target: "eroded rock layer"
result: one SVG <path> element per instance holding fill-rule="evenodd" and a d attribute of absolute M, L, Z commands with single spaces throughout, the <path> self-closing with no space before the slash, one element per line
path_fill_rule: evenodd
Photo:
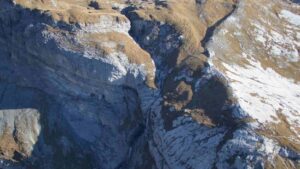
<path fill-rule="evenodd" d="M 283 168 L 296 169 L 300 167 L 300 107 L 299 62 L 300 44 L 300 7 L 297 1 L 277 0 L 252 1 L 248 0 L 91 0 L 0 0 L 0 168 L 17 169 L 35 168 L 48 169 L 90 169 L 174 169 Z"/>

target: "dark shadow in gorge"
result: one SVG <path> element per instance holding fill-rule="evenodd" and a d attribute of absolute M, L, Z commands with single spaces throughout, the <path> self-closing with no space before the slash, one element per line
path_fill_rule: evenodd
<path fill-rule="evenodd" d="M 53 97 L 40 90 L 34 88 L 18 86 L 17 85 L 0 81 L 0 93 L 1 97 L 0 104 L 0 112 L 4 110 L 9 110 L 13 113 L 16 112 L 16 115 L 20 115 L 25 112 L 18 112 L 18 110 L 25 109 L 38 110 L 39 114 L 39 122 L 41 126 L 41 131 L 38 136 L 37 141 L 33 146 L 33 150 L 31 156 L 27 157 L 20 151 L 17 150 L 13 152 L 15 154 L 12 160 L 4 161 L 1 167 L 13 166 L 18 167 L 22 166 L 27 169 L 43 169 L 67 169 L 71 168 L 78 169 L 83 169 L 102 168 L 98 160 L 95 156 L 94 151 L 85 146 L 83 142 L 79 140 L 75 140 L 71 127 L 66 119 L 64 119 L 64 110 L 62 105 L 53 99 Z M 133 115 L 128 116 L 127 123 L 119 127 L 124 128 L 129 128 L 127 144 L 135 149 L 144 149 L 136 151 L 149 151 L 145 147 L 145 142 L 141 138 L 146 139 L 144 135 L 145 125 L 144 127 L 141 111 L 140 109 L 136 109 Z M 130 153 L 120 164 L 116 164 L 116 169 L 127 169 L 133 160 Z M 131 89 L 126 87 L 124 89 L 131 93 Z M 137 115 L 141 117 L 140 119 L 135 119 Z M 151 159 L 145 159 L 145 165 L 148 160 L 151 161 Z M 89 102 L 93 102 L 93 100 L 86 100 Z M 127 103 L 128 106 L 134 103 Z M 133 100 L 137 98 L 129 98 Z M 148 166 L 144 166 L 145 169 Z M 89 133 L 88 129 L 86 132 Z"/>
<path fill-rule="evenodd" d="M 179 40 L 180 33 L 173 26 L 166 24 L 161 24 L 157 21 L 148 21 L 141 18 L 135 13 L 136 7 L 127 7 L 122 12 L 131 22 L 131 27 L 130 34 L 139 45 L 150 54 L 154 61 L 157 69 L 156 76 L 156 81 L 159 85 L 158 86 L 161 91 L 161 94 L 165 101 L 169 101 L 165 99 L 167 93 L 173 96 L 173 102 L 177 102 L 177 100 L 187 100 L 187 93 L 185 92 L 181 95 L 176 93 L 178 83 L 173 80 L 180 73 L 174 70 L 181 66 L 175 64 L 178 56 L 180 48 L 183 42 Z M 193 94 L 194 95 L 191 101 L 186 108 L 193 108 L 202 109 L 208 117 L 217 125 L 223 125 L 227 120 L 226 124 L 230 124 L 233 120 L 231 116 L 231 110 L 222 110 L 223 106 L 227 104 L 229 105 L 232 94 L 228 89 L 228 85 L 227 82 L 218 77 L 212 77 L 209 81 L 200 91 Z M 186 113 L 179 111 L 170 111 L 171 107 L 163 106 L 162 114 L 165 124 L 166 129 L 172 129 L 172 122 L 178 117 Z M 212 26 L 207 29 L 206 34 L 201 43 L 204 47 L 213 35 L 215 29 L 225 21 L 235 10 L 236 6 L 235 5 L 233 10 L 221 19 L 219 20 Z M 163 44 L 170 44 L 171 48 L 166 48 Z M 186 82 L 190 85 L 194 86 L 195 81 L 193 82 Z M 189 65 L 186 65 L 186 67 L 182 67 L 182 69 L 186 68 L 189 69 Z M 202 74 L 200 77 L 193 77 L 196 79 L 201 78 Z M 187 58 L 193 57 L 195 56 L 187 56 Z M 202 67 L 201 71 L 207 67 Z M 193 73 L 197 74 L 198 70 Z M 197 61 L 201 62 L 201 58 Z M 164 89 L 167 89 L 167 92 Z"/>
<path fill-rule="evenodd" d="M 155 64 L 156 70 L 155 81 L 157 86 L 161 89 L 163 85 L 165 79 L 169 71 L 175 67 L 180 48 L 182 46 L 182 42 L 183 41 L 179 40 L 180 34 L 173 26 L 166 24 L 162 24 L 159 22 L 154 20 L 152 21 L 147 21 L 139 17 L 135 12 L 136 8 L 131 6 L 123 9 L 122 14 L 126 16 L 131 22 L 131 27 L 129 33 L 131 36 L 140 46 L 142 48 L 150 54 Z"/>
<path fill-rule="evenodd" d="M 24 156 L 23 152 L 13 151 L 18 156 L 14 156 L 12 160 L 8 160 L 1 164 L 4 168 L 16 166 L 21 166 L 27 169 L 40 168 L 59 168 L 64 169 L 73 168 L 77 169 L 86 168 L 92 168 L 92 159 L 87 153 L 83 156 L 79 155 L 84 152 L 78 147 L 76 151 L 71 151 L 66 154 L 62 152 L 65 148 L 60 142 L 62 138 L 67 137 L 65 130 L 67 124 L 64 120 L 60 110 L 60 104 L 53 100 L 51 96 L 37 89 L 27 87 L 23 87 L 12 84 L 1 82 L 0 85 L 0 90 L 3 97 L 0 102 L 0 110 L 10 110 L 12 114 L 16 111 L 16 115 L 23 116 L 27 116 L 19 114 L 27 112 L 18 112 L 18 110 L 25 109 L 37 110 L 39 114 L 39 122 L 41 126 L 41 129 L 36 142 L 33 146 L 32 154 L 28 157 Z M 17 145 L 21 140 L 16 140 Z M 26 128 L 22 130 L 26 130 Z"/>

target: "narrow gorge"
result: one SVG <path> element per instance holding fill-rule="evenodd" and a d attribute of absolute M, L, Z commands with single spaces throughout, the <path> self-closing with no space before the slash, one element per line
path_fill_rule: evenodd
<path fill-rule="evenodd" d="M 109 0 L 0 0 L 0 168 L 7 169 L 234 169 L 296 169 L 300 167 L 300 42 L 300 6 L 297 1 L 277 0 Z"/>

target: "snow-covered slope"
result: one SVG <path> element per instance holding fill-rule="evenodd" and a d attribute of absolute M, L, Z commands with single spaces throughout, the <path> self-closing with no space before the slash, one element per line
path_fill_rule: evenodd
<path fill-rule="evenodd" d="M 34 168 L 53 169 L 95 169 L 208 169 L 283 168 L 296 169 L 300 167 L 300 26 L 300 6 L 295 2 L 284 0 L 200 0 L 146 0 L 92 0 L 50 0 L 0 0 L 0 167 L 16 169 Z"/>
<path fill-rule="evenodd" d="M 298 24 L 299 16 L 299 6 L 280 1 L 275 1 L 265 6 L 261 6 L 260 3 L 255 2 L 241 1 L 238 10 L 224 22 L 213 38 L 208 47 L 213 56 L 211 60 L 212 64 L 226 76 L 230 83 L 242 109 L 250 116 L 258 121 L 253 125 L 263 131 L 268 128 L 267 137 L 273 138 L 288 147 L 299 150 L 299 118 L 300 88 L 299 81 L 300 73 L 299 48 L 300 50 L 299 38 L 300 28 Z M 257 18 L 258 14 L 266 17 Z M 285 127 L 278 125 L 283 123 Z M 247 16 L 247 20 L 243 18 Z M 252 10 L 255 6 L 255 11 Z"/>

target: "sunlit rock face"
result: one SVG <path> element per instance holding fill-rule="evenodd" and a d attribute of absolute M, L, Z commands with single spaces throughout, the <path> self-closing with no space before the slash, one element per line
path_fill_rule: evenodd
<path fill-rule="evenodd" d="M 46 1 L 36 0 L 0 0 L 0 167 L 10 169 L 25 169 L 29 168 L 44 169 L 178 169 L 279 168 L 299 169 L 300 151 L 299 139 L 300 71 L 300 7 L 297 1 L 279 0 L 252 1 L 248 0 L 206 0 L 201 1 L 187 0 L 148 1 L 136 0 L 89 1 L 53 0 Z"/>
<path fill-rule="evenodd" d="M 18 153 L 20 152 L 11 151 L 16 149 L 17 151 L 20 147 L 20 151 L 26 156 L 30 156 L 34 146 L 37 141 L 38 137 L 40 133 L 40 124 L 38 123 L 39 119 L 39 112 L 33 109 L 15 109 L 9 110 L 1 110 L 1 114 L 3 121 L 1 124 L 5 124 L 1 127 L 2 139 L 2 152 L 5 158 L 6 157 L 18 159 Z"/>

